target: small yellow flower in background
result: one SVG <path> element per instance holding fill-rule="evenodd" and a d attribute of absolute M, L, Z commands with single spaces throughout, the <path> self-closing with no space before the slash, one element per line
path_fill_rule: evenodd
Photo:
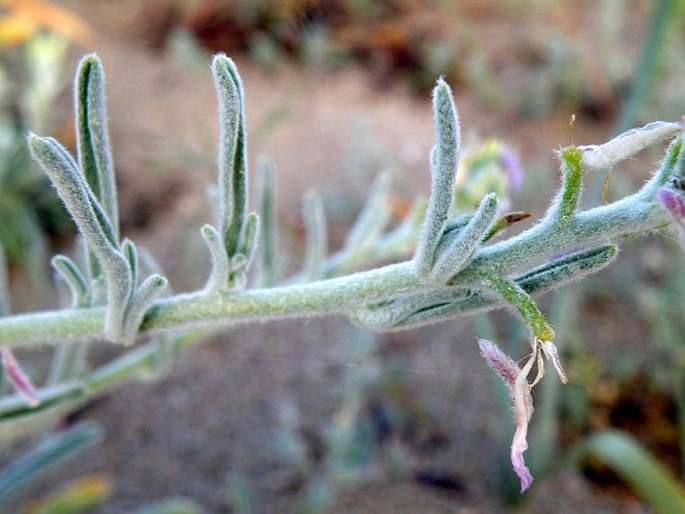
<path fill-rule="evenodd" d="M 58 490 L 33 502 L 26 510 L 26 514 L 70 514 L 90 512 L 94 508 L 100 506 L 112 495 L 113 485 L 110 479 L 104 476 L 93 474 L 71 481 Z"/>
<path fill-rule="evenodd" d="M 93 35 L 92 31 L 83 20 L 68 10 L 43 0 L 0 0 L 0 8 L 3 12 L 0 18 L 0 50 L 15 45 L 23 43 L 29 39 L 37 32 L 44 30 L 58 34 L 84 45 L 89 43 Z"/>

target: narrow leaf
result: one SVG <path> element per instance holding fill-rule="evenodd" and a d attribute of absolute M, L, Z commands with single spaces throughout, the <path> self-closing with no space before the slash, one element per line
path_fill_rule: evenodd
<path fill-rule="evenodd" d="M 436 289 L 401 296 L 397 298 L 362 307 L 351 312 L 350 317 L 358 325 L 368 330 L 383 331 L 406 327 L 407 321 L 419 315 L 424 322 L 430 322 L 428 313 L 464 299 L 471 295 L 471 290 L 455 287 Z"/>
<path fill-rule="evenodd" d="M 132 289 L 131 270 L 126 260 L 119 250 L 115 234 L 103 211 L 79 171 L 75 161 L 57 141 L 51 138 L 43 138 L 32 134 L 28 139 L 29 148 L 33 157 L 41 166 L 48 175 L 65 205 L 79 228 L 90 250 L 96 254 L 104 270 L 107 280 L 107 314 L 105 322 L 105 336 L 114 341 L 118 341 L 122 334 L 125 311 Z"/>
<path fill-rule="evenodd" d="M 685 512 L 685 490 L 676 478 L 632 437 L 619 431 L 607 430 L 592 435 L 580 443 L 580 447 L 576 449 L 576 455 L 581 456 L 589 454 L 598 457 L 620 476 L 640 496 L 659 514 L 670 514 L 678 512 Z"/>
<path fill-rule="evenodd" d="M 391 219 L 391 213 L 387 201 L 387 197 L 390 189 L 391 179 L 390 173 L 384 172 L 379 174 L 370 188 L 363 208 L 346 238 L 344 251 L 354 252 L 372 245 L 380 236 L 387 226 Z"/>
<path fill-rule="evenodd" d="M 464 267 L 470 260 L 474 253 L 488 233 L 497 215 L 498 199 L 493 192 L 484 197 L 475 213 L 466 225 L 452 239 L 447 247 L 438 247 L 435 264 L 429 275 L 429 279 L 435 283 L 446 283 Z"/>
<path fill-rule="evenodd" d="M 274 285 L 277 279 L 276 260 L 275 256 L 277 240 L 276 201 L 275 172 L 273 164 L 270 160 L 264 159 L 260 162 L 259 171 L 259 217 L 261 222 L 260 241 L 258 248 L 258 265 L 259 275 L 258 282 L 261 287 L 270 287 Z"/>
<path fill-rule="evenodd" d="M 104 82 L 105 78 L 101 62 L 95 54 L 89 54 L 82 59 L 77 70 L 75 93 L 77 140 L 79 162 L 86 180 L 98 201 L 102 206 L 114 230 L 115 234 L 118 238 L 118 216 L 116 192 L 113 164 L 107 127 L 107 114 Z"/>
<path fill-rule="evenodd" d="M 303 269 L 306 277 L 311 281 L 321 278 L 323 274 L 323 265 L 327 252 L 327 224 L 323 202 L 320 195 L 315 190 L 310 190 L 305 193 L 303 208 L 303 215 L 305 227 L 305 259 Z"/>
<path fill-rule="evenodd" d="M 242 243 L 239 245 L 238 252 L 244 256 L 246 261 L 244 267 L 246 273 L 248 271 L 256 252 L 259 235 L 260 227 L 261 226 L 259 217 L 257 213 L 252 212 L 247 215 L 240 238 Z"/>
<path fill-rule="evenodd" d="M 103 266 L 107 266 L 116 261 L 123 261 L 122 257 L 118 250 L 118 241 L 112 226 L 102 208 L 79 172 L 78 165 L 64 147 L 51 137 L 40 137 L 32 134 L 27 138 L 32 157 L 39 163 L 48 176 L 55 187 L 60 197 L 82 233 L 91 250 L 95 252 L 102 261 Z"/>
<path fill-rule="evenodd" d="M 247 211 L 247 174 L 246 139 L 243 85 L 234 62 L 223 54 L 215 55 L 212 65 L 212 70 L 218 97 L 220 125 L 219 158 L 220 230 L 228 255 L 233 255 L 237 250 L 240 235 Z"/>
<path fill-rule="evenodd" d="M 530 294 L 540 294 L 585 277 L 602 269 L 610 264 L 617 257 L 618 249 L 612 245 L 607 245 L 595 249 L 573 253 L 559 258 L 536 268 L 514 279 L 521 287 Z"/>
<path fill-rule="evenodd" d="M 552 204 L 548 214 L 552 216 L 558 227 L 561 227 L 568 223 L 578 207 L 581 195 L 583 171 L 581 164 L 583 154 L 574 146 L 563 149 L 560 154 L 562 177 L 562 185 L 560 190 Z"/>
<path fill-rule="evenodd" d="M 121 251 L 128 264 L 129 268 L 131 271 L 131 281 L 132 287 L 136 287 L 138 280 L 139 273 L 138 268 L 138 256 L 137 251 L 135 245 L 132 241 L 128 239 L 124 239 L 121 246 Z"/>
<path fill-rule="evenodd" d="M 154 301 L 159 298 L 168 283 L 166 278 L 159 275 L 151 275 L 144 280 L 132 297 L 125 317 L 122 341 L 125 344 L 130 344 L 134 341 L 145 314 Z"/>
<path fill-rule="evenodd" d="M 51 470 L 64 464 L 65 460 L 73 456 L 101 439 L 102 435 L 100 428 L 96 425 L 91 423 L 81 423 L 63 432 L 52 436 L 8 466 L 0 474 L 0 512 L 11 512 L 12 502 L 23 492 L 32 487 Z"/>
<path fill-rule="evenodd" d="M 201 230 L 202 235 L 210 253 L 212 268 L 207 282 L 205 286 L 205 291 L 218 291 L 226 288 L 229 280 L 230 268 L 229 260 L 221 237 L 217 230 L 211 225 L 204 225 Z"/>
<path fill-rule="evenodd" d="M 436 138 L 436 143 L 432 150 L 430 158 L 431 176 L 431 192 L 420 236 L 414 258 L 417 273 L 423 277 L 427 276 L 432 269 L 435 262 L 435 252 L 443 234 L 454 196 L 454 187 L 459 156 L 460 138 L 460 131 L 457 113 L 449 86 L 441 78 L 434 90 L 433 97 L 433 107 Z"/>
<path fill-rule="evenodd" d="M 66 283 L 71 293 L 72 303 L 72 307 L 82 307 L 88 305 L 89 301 L 89 289 L 87 281 L 74 262 L 69 258 L 63 255 L 57 255 L 52 258 L 51 263 L 53 267 L 59 275 Z"/>

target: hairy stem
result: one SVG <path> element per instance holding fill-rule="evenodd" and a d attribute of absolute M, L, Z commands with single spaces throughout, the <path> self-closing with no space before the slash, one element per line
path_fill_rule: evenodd
<path fill-rule="evenodd" d="M 359 306 L 423 289 L 424 285 L 409 261 L 351 275 L 304 284 L 227 293 L 200 293 L 184 294 L 159 300 L 152 304 L 141 325 L 141 334 L 148 334 L 204 327 L 221 327 L 257 320 L 291 317 L 307 317 L 346 312 Z M 654 201 L 640 192 L 616 202 L 577 213 L 562 228 L 544 222 L 510 239 L 479 249 L 470 264 L 452 278 L 452 284 L 461 287 L 478 287 L 482 276 L 495 272 L 501 275 L 512 273 L 525 261 L 527 267 L 573 250 L 596 243 L 598 239 L 608 242 L 661 229 L 669 224 L 667 212 L 654 208 Z M 18 346 L 59 341 L 92 339 L 101 336 L 105 311 L 102 307 L 76 310 L 32 313 L 0 319 L 0 346 Z"/>

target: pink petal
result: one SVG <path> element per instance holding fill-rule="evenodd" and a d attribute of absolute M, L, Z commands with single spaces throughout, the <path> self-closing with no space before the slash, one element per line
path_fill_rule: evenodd
<path fill-rule="evenodd" d="M 518 156 L 518 155 L 506 147 L 501 150 L 499 157 L 500 163 L 506 172 L 509 180 L 510 187 L 515 191 L 519 191 L 522 186 L 524 178 L 524 169 Z"/>
<path fill-rule="evenodd" d="M 14 387 L 26 400 L 31 407 L 37 406 L 40 402 L 36 390 L 31 381 L 16 360 L 10 349 L 5 347 L 1 350 L 2 360 L 2 365 L 10 381 Z"/>
<path fill-rule="evenodd" d="M 490 368 L 497 373 L 507 386 L 511 393 L 512 397 L 514 396 L 514 389 L 516 378 L 519 374 L 521 370 L 515 362 L 501 351 L 493 342 L 483 339 L 479 339 L 478 342 L 481 354 Z"/>
<path fill-rule="evenodd" d="M 532 475 L 525 464 L 523 454 L 527 449 L 527 432 L 528 424 L 533 412 L 532 398 L 527 378 L 536 359 L 536 352 L 533 352 L 523 367 L 519 368 L 517 364 L 503 353 L 493 342 L 483 339 L 479 339 L 478 343 L 483 357 L 487 363 L 503 380 L 511 392 L 514 403 L 514 415 L 516 428 L 511 447 L 511 459 L 513 468 L 520 479 L 522 493 L 530 487 L 533 481 Z"/>
<path fill-rule="evenodd" d="M 531 485 L 533 481 L 533 477 L 525 463 L 523 454 L 528 448 L 526 436 L 527 436 L 527 432 L 528 422 L 526 421 L 525 423 L 517 426 L 513 439 L 511 447 L 511 460 L 514 471 L 519 476 L 521 485 L 521 493 L 525 492 Z"/>
<path fill-rule="evenodd" d="M 682 245 L 685 245 L 685 199 L 682 195 L 671 189 L 666 187 L 661 187 L 657 192 L 657 198 L 662 205 L 669 213 L 674 222 L 679 234 Z"/>
<path fill-rule="evenodd" d="M 525 464 L 523 453 L 528 449 L 527 440 L 527 432 L 528 424 L 533 412 L 533 407 L 532 398 L 527 378 L 536 359 L 536 353 L 534 352 L 523 367 L 517 377 L 514 388 L 514 415 L 516 426 L 516 430 L 512 441 L 511 450 L 511 458 L 513 469 L 519 477 L 521 482 L 521 491 L 522 493 L 529 488 L 533 481 L 533 477 Z"/>
<path fill-rule="evenodd" d="M 665 187 L 661 187 L 657 192 L 657 198 L 660 202 L 668 211 L 677 223 L 681 225 L 685 225 L 685 198 L 672 189 Z"/>

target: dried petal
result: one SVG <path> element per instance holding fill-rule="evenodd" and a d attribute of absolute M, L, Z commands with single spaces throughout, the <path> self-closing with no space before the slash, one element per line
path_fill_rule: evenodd
<path fill-rule="evenodd" d="M 527 378 L 536 359 L 536 353 L 533 353 L 529 358 L 517 377 L 515 385 L 514 396 L 514 414 L 516 429 L 512 442 L 510 455 L 513 468 L 520 479 L 521 485 L 521 493 L 525 492 L 531 485 L 533 481 L 532 475 L 525 464 L 523 453 L 528 449 L 527 440 L 527 434 L 528 424 L 533 412 L 532 398 Z"/>
<path fill-rule="evenodd" d="M 654 122 L 639 128 L 632 129 L 601 145 L 578 146 L 583 153 L 582 164 L 588 170 L 606 169 L 623 160 L 629 158 L 640 151 L 662 140 L 673 136 L 683 129 L 683 122 Z"/>
<path fill-rule="evenodd" d="M 478 342 L 482 355 L 489 367 L 495 371 L 502 379 L 510 391 L 512 398 L 514 395 L 514 388 L 517 377 L 521 370 L 515 362 L 507 356 L 491 341 L 479 338 Z"/>
<path fill-rule="evenodd" d="M 513 468 L 520 480 L 521 486 L 521 493 L 525 492 L 532 484 L 534 479 L 524 461 L 523 454 L 527 449 L 528 445 L 526 440 L 528 423 L 526 422 L 525 424 L 517 425 L 513 439 L 511 449 L 511 460 Z"/>
<path fill-rule="evenodd" d="M 516 428 L 511 447 L 511 461 L 514 470 L 521 480 L 521 492 L 527 491 L 534 479 L 525 464 L 523 454 L 527 449 L 527 434 L 528 424 L 533 412 L 532 398 L 527 378 L 539 353 L 534 351 L 522 369 L 511 359 L 504 354 L 494 343 L 481 338 L 478 342 L 482 355 L 488 364 L 503 380 L 511 392 L 514 404 L 514 416 Z"/>
<path fill-rule="evenodd" d="M 10 381 L 14 387 L 26 400 L 31 407 L 36 406 L 41 402 L 31 381 L 16 360 L 14 356 L 9 348 L 2 348 L 2 365 Z"/>
<path fill-rule="evenodd" d="M 560 380 L 562 383 L 566 384 L 568 380 L 566 375 L 561 364 L 557 349 L 554 343 L 550 341 L 541 341 L 540 344 L 543 352 L 548 361 L 551 361 L 556 370 Z"/>

